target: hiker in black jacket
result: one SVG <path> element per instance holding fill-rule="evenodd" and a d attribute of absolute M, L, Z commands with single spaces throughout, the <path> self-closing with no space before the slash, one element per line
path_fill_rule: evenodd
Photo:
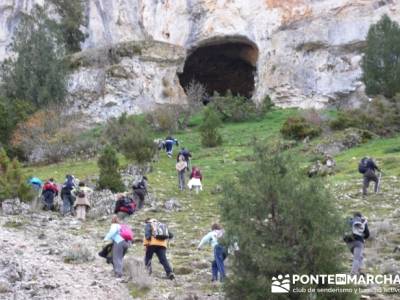
<path fill-rule="evenodd" d="M 375 181 L 374 192 L 376 193 L 378 192 L 379 180 L 375 172 L 375 171 L 379 171 L 380 173 L 380 170 L 375 163 L 372 158 L 368 158 L 366 162 L 366 169 L 364 173 L 363 174 L 363 195 L 366 196 L 369 185 L 371 181 Z"/>

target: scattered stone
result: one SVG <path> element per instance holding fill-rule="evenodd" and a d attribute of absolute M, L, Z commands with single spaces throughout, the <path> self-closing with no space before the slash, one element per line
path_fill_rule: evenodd
<path fill-rule="evenodd" d="M 30 206 L 27 204 L 22 202 L 17 198 L 13 199 L 8 199 L 3 201 L 2 204 L 2 208 L 3 214 L 8 215 L 13 215 L 28 214 L 30 210 Z"/>
<path fill-rule="evenodd" d="M 0 294 L 3 293 L 7 293 L 12 291 L 11 286 L 7 281 L 0 279 Z"/>
<path fill-rule="evenodd" d="M 176 199 L 175 198 L 171 198 L 171 199 L 165 202 L 164 206 L 166 210 L 170 211 L 174 210 L 179 211 L 181 207 L 181 206 L 180 202 Z"/>

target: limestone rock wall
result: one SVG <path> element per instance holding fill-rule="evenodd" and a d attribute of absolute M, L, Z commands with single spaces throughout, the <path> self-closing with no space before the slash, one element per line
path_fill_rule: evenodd
<path fill-rule="evenodd" d="M 185 102 L 184 90 L 180 87 L 176 73 L 182 70 L 186 55 L 196 47 L 209 42 L 220 42 L 241 38 L 253 42 L 259 50 L 253 99 L 260 102 L 267 94 L 280 106 L 321 107 L 331 101 L 343 101 L 353 103 L 364 99 L 362 75 L 360 67 L 361 53 L 369 26 L 386 13 L 400 22 L 400 1 L 393 0 L 231 0 L 87 0 L 86 13 L 89 25 L 84 29 L 89 36 L 82 46 L 85 51 L 75 56 L 88 57 L 100 53 L 101 57 L 76 66 L 69 83 L 70 97 L 74 108 L 90 113 L 94 120 L 100 120 L 124 112 L 137 113 L 150 110 L 158 105 Z M 6 46 L 10 41 L 21 12 L 29 12 L 34 3 L 42 5 L 48 2 L 43 0 L 0 0 L 0 60 L 7 55 Z M 126 52 L 115 60 L 112 53 L 133 43 L 137 50 Z M 143 45 L 144 50 L 138 50 Z"/>

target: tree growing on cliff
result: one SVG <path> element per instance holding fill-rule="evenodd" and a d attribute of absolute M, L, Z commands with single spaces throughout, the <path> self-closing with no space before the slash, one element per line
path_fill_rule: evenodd
<path fill-rule="evenodd" d="M 116 150 L 110 145 L 106 145 L 98 160 L 98 165 L 100 172 L 98 183 L 98 189 L 109 189 L 113 192 L 119 192 L 124 191 L 125 188 L 120 175 L 119 170 L 119 163 Z"/>
<path fill-rule="evenodd" d="M 59 26 L 64 38 L 65 44 L 68 52 L 73 53 L 81 50 L 80 43 L 84 41 L 86 37 L 84 33 L 82 32 L 80 27 L 86 25 L 85 12 L 85 0 L 50 0 L 55 5 L 57 12 L 61 17 Z"/>
<path fill-rule="evenodd" d="M 366 93 L 369 95 L 376 95 L 380 94 L 385 96 L 391 98 L 400 92 L 400 29 L 399 24 L 392 20 L 385 14 L 378 22 L 370 27 L 367 37 L 367 46 L 365 50 L 365 54 L 362 61 L 362 68 L 364 73 L 363 78 L 366 88 Z"/>
<path fill-rule="evenodd" d="M 43 8 L 36 6 L 33 10 L 31 15 L 24 15 L 21 20 L 17 28 L 11 47 L 12 52 L 17 54 L 6 60 L 2 65 L 1 74 L 3 83 L 2 88 L 6 98 L 14 100 L 18 99 L 29 102 L 37 108 L 43 107 L 53 103 L 59 103 L 64 100 L 66 93 L 66 75 L 67 71 L 64 59 L 65 51 L 62 36 L 56 23 L 48 18 Z"/>
<path fill-rule="evenodd" d="M 221 216 L 226 232 L 226 241 L 230 244 L 237 240 L 240 249 L 233 257 L 232 275 L 228 279 L 225 290 L 228 299 L 286 299 L 286 297 L 277 298 L 275 294 L 271 294 L 272 277 L 282 274 L 334 274 L 342 271 L 343 260 L 341 254 L 346 249 L 340 244 L 342 231 L 341 218 L 330 193 L 324 186 L 322 181 L 312 180 L 305 176 L 295 161 L 283 152 L 281 146 L 267 146 L 256 143 L 253 156 L 255 160 L 254 165 L 249 169 L 239 174 L 237 178 L 225 183 L 224 188 L 224 197 L 220 202 Z M 291 294 L 289 299 L 310 299 L 310 294 Z M 334 299 L 346 299 L 348 295 L 344 294 L 340 296 L 336 293 Z M 324 295 L 315 295 L 315 299 L 326 299 Z"/>

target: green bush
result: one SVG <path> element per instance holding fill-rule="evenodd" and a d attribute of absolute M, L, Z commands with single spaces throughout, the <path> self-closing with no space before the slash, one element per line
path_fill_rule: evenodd
<path fill-rule="evenodd" d="M 129 116 L 125 113 L 118 118 L 113 118 L 109 120 L 104 131 L 104 138 L 109 141 L 109 143 L 115 147 L 129 159 L 141 164 L 147 162 L 151 161 L 154 156 L 156 150 L 151 131 L 147 124 L 143 120 L 139 120 L 136 116 Z"/>
<path fill-rule="evenodd" d="M 279 147 L 267 146 L 256 144 L 253 157 L 257 160 L 251 168 L 238 174 L 237 178 L 224 184 L 224 197 L 220 202 L 222 222 L 226 233 L 225 239 L 229 245 L 237 241 L 240 250 L 232 257 L 233 261 L 231 273 L 224 287 L 227 299 L 250 299 L 254 300 L 277 299 L 271 292 L 272 277 L 281 274 L 334 274 L 343 272 L 343 266 L 346 261 L 342 255 L 346 249 L 339 243 L 343 230 L 342 219 L 331 194 L 320 180 L 310 180 L 305 176 L 298 164 Z M 293 294 L 293 299 L 309 299 L 310 294 Z M 335 294 L 335 299 L 348 299 L 349 295 L 343 294 L 339 295 Z M 314 299 L 326 299 L 326 294 L 317 294 Z"/>
<path fill-rule="evenodd" d="M 228 92 L 225 96 L 221 96 L 217 94 L 214 95 L 209 105 L 211 105 L 221 116 L 223 122 L 227 121 L 238 122 L 250 120 L 258 118 L 261 115 L 265 113 L 264 109 L 270 108 L 270 104 L 266 103 L 266 106 L 261 106 L 259 110 L 254 102 L 245 97 L 241 96 L 235 96 Z"/>
<path fill-rule="evenodd" d="M 216 113 L 210 105 L 204 109 L 203 114 L 203 119 L 202 123 L 199 128 L 201 136 L 201 142 L 203 146 L 208 147 L 215 147 L 222 144 L 222 138 L 219 132 L 218 133 L 218 128 L 223 124 L 217 112 Z"/>
<path fill-rule="evenodd" d="M 98 160 L 98 164 L 100 171 L 99 179 L 97 185 L 98 189 L 109 189 L 113 192 L 122 192 L 125 188 L 121 178 L 121 174 L 119 172 L 119 163 L 116 150 L 110 145 L 106 145 Z"/>
<path fill-rule="evenodd" d="M 330 122 L 330 128 L 334 130 L 341 130 L 352 127 L 370 131 L 381 136 L 390 136 L 399 132 L 400 130 L 400 95 L 396 95 L 393 99 L 387 99 L 382 96 L 376 97 L 369 102 L 356 109 L 351 109 L 338 112 L 337 117 Z"/>
<path fill-rule="evenodd" d="M 174 133 L 178 128 L 178 118 L 180 111 L 176 105 L 167 105 L 156 109 L 146 115 L 146 120 L 149 125 L 156 131 Z"/>
<path fill-rule="evenodd" d="M 281 129 L 281 132 L 284 137 L 290 139 L 301 140 L 307 137 L 313 138 L 320 135 L 322 131 L 321 127 L 318 126 L 308 121 L 303 117 L 299 116 L 293 116 L 295 117 L 290 117 L 286 120 Z"/>
<path fill-rule="evenodd" d="M 35 197 L 36 193 L 27 183 L 22 176 L 21 167 L 19 163 L 16 159 L 12 160 L 11 161 L 2 147 L 0 150 L 0 201 L 7 199 L 14 198 L 18 197 L 21 201 L 26 202 L 31 201 Z"/>

